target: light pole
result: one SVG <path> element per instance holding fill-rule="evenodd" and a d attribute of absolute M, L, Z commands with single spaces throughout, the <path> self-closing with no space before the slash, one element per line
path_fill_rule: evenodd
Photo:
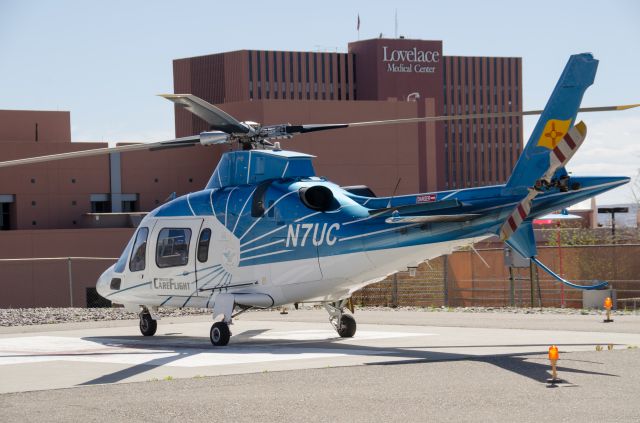
<path fill-rule="evenodd" d="M 568 220 L 572 220 L 581 219 L 581 216 L 569 214 L 567 210 L 563 209 L 560 213 L 554 213 L 550 214 L 540 217 L 534 221 L 534 223 L 548 221 L 544 223 L 555 221 L 556 225 L 556 239 L 558 247 L 559 270 L 558 274 L 564 278 L 563 269 L 561 241 L 560 227 L 561 221 Z M 562 309 L 566 306 L 565 299 L 564 284 L 561 284 L 561 296 L 560 303 Z"/>

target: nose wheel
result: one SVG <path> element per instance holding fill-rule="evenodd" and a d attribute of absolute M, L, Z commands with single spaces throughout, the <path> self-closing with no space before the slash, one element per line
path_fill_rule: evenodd
<path fill-rule="evenodd" d="M 140 314 L 140 320 L 139 324 L 140 332 L 145 336 L 152 336 L 156 333 L 157 327 L 157 321 L 153 319 L 149 312 L 144 312 Z"/>
<path fill-rule="evenodd" d="M 357 327 L 355 318 L 350 314 L 344 314 L 345 308 L 349 303 L 349 299 L 333 303 L 325 303 L 324 305 L 329 314 L 329 320 L 332 325 L 340 337 L 345 338 L 349 338 L 354 336 L 356 332 L 356 327 Z"/>

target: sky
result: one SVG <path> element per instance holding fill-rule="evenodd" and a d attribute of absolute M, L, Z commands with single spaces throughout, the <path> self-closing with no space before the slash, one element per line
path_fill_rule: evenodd
<path fill-rule="evenodd" d="M 173 92 L 172 59 L 243 49 L 345 52 L 349 41 L 394 35 L 396 10 L 399 34 L 408 38 L 442 40 L 444 55 L 497 56 L 523 57 L 523 104 L 525 110 L 543 108 L 570 54 L 591 51 L 600 62 L 595 84 L 586 93 L 582 106 L 640 103 L 640 1 L 544 0 L 524 2 L 490 0 L 478 1 L 343 1 L 325 0 L 311 4 L 300 1 L 177 1 L 0 0 L 0 109 L 71 110 L 72 141 L 155 141 L 172 138 L 174 134 L 173 106 L 156 94 Z M 579 116 L 588 126 L 588 138 L 567 169 L 577 175 L 637 175 L 640 167 L 640 109 L 625 112 L 584 114 Z M 598 204 L 631 202 L 633 198 L 629 188 L 620 188 L 598 199 Z M 535 123 L 535 118 L 526 118 L 524 131 L 526 140 Z M 358 14 L 361 22 L 360 33 L 355 30 Z"/>

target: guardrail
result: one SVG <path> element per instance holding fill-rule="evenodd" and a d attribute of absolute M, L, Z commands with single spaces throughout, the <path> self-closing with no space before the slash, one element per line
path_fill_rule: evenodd
<path fill-rule="evenodd" d="M 0 259 L 0 265 L 3 263 L 20 263 L 27 262 L 32 263 L 55 262 L 66 262 L 67 264 L 66 269 L 68 284 L 69 306 L 72 307 L 80 305 L 74 299 L 74 276 L 73 263 L 76 262 L 88 261 L 109 262 L 114 262 L 118 260 L 118 258 L 104 257 L 93 257 L 71 256 L 66 257 L 48 257 L 26 258 L 20 258 Z M 33 267 L 31 272 L 33 275 Z"/>

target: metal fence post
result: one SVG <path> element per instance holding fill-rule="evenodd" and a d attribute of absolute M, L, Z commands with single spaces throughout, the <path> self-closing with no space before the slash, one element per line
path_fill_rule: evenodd
<path fill-rule="evenodd" d="M 69 289 L 70 307 L 73 307 L 73 288 L 72 267 L 72 258 L 68 256 L 68 271 L 69 285 Z"/>
<path fill-rule="evenodd" d="M 398 304 L 398 286 L 397 273 L 394 273 L 393 277 L 392 286 L 392 306 L 397 308 Z"/>
<path fill-rule="evenodd" d="M 535 307 L 534 301 L 535 295 L 535 285 L 534 287 L 535 279 L 535 265 L 534 263 L 531 259 L 529 268 L 530 274 L 530 306 L 531 308 Z"/>
<path fill-rule="evenodd" d="M 509 271 L 509 304 L 511 307 L 515 307 L 515 287 L 514 268 L 511 266 L 508 267 Z"/>
<path fill-rule="evenodd" d="M 541 289 L 537 266 L 534 266 L 533 275 L 535 279 L 535 283 L 537 288 L 538 298 L 538 305 L 542 310 L 542 298 Z"/>
<path fill-rule="evenodd" d="M 443 302 L 445 307 L 449 307 L 449 302 L 448 281 L 448 256 L 446 255 L 444 256 L 443 273 Z"/>

